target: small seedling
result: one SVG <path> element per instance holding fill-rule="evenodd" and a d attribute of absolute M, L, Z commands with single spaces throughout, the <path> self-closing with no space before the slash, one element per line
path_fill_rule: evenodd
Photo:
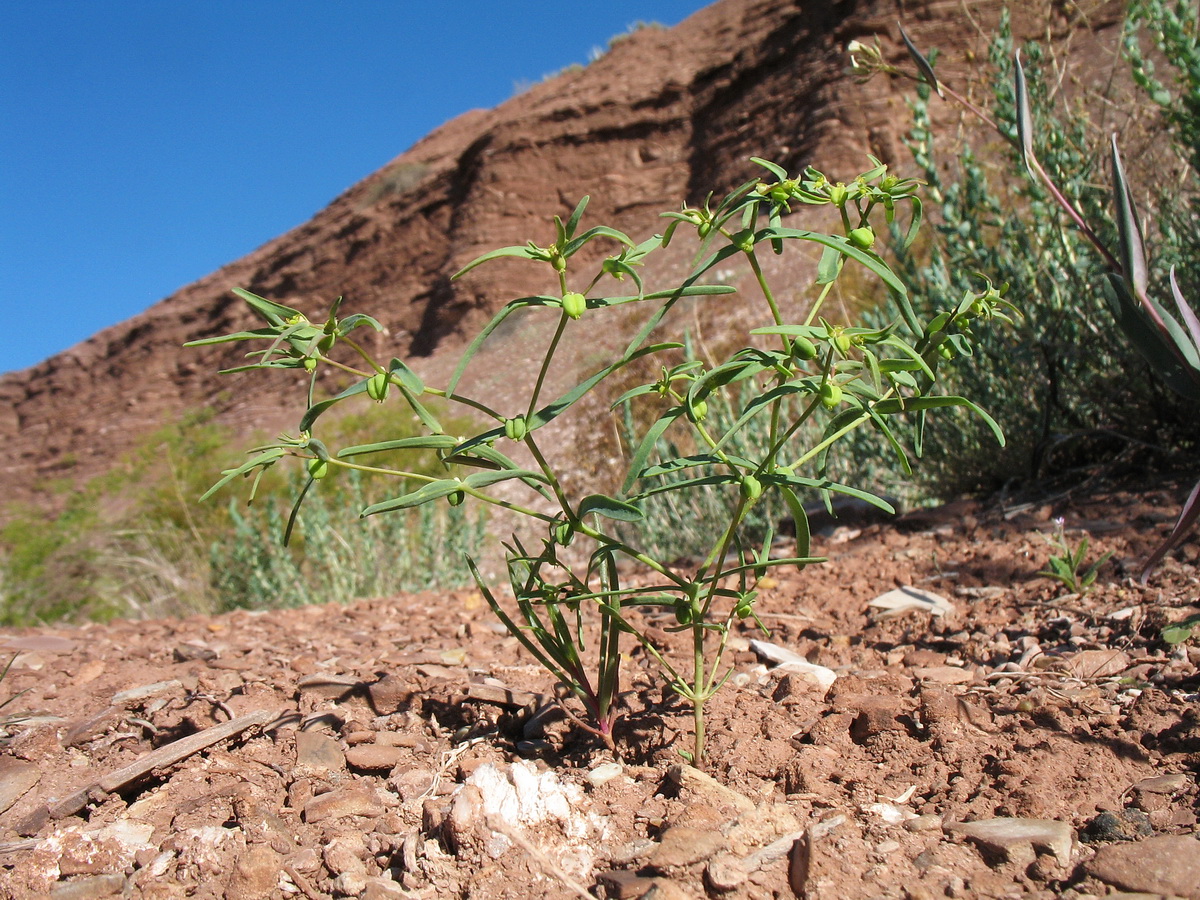
<path fill-rule="evenodd" d="M 1113 555 L 1111 550 L 1089 565 L 1085 565 L 1089 544 L 1087 536 L 1082 537 L 1080 542 L 1073 550 L 1065 535 L 1064 518 L 1055 518 L 1056 534 L 1054 538 L 1045 538 L 1050 545 L 1058 549 L 1058 555 L 1052 555 L 1048 562 L 1048 568 L 1036 574 L 1057 580 L 1073 594 L 1084 594 L 1094 582 L 1100 569 Z"/>

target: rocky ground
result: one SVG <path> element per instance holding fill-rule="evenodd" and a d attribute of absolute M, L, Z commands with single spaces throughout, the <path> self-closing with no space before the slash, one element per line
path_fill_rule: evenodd
<path fill-rule="evenodd" d="M 734 636 L 735 674 L 710 706 L 710 761 L 704 773 L 683 765 L 677 752 L 691 732 L 688 710 L 663 691 L 642 653 L 629 656 L 618 760 L 544 701 L 554 686 L 497 624 L 475 592 L 371 599 L 361 603 L 182 620 L 46 628 L 4 635 L 0 643 L 18 655 L 0 690 L 12 696 L 0 762 L 0 895 L 11 897 L 442 898 L 562 897 L 883 898 L 1112 896 L 1121 891 L 1199 898 L 1200 640 L 1173 646 L 1161 641 L 1160 627 L 1198 611 L 1197 546 L 1189 543 L 1143 587 L 1135 579 L 1138 561 L 1168 529 L 1187 485 L 1164 484 L 1135 491 L 1111 487 L 1003 507 L 953 506 L 882 524 L 840 525 L 819 537 L 829 563 L 765 580 L 760 610 L 772 636 L 747 629 Z M 1094 553 L 1114 552 L 1093 590 L 1077 597 L 1040 575 L 1058 515 L 1073 539 L 1090 534 Z M 916 608 L 888 613 L 870 602 L 900 586 L 927 593 Z M 787 664 L 788 650 L 823 668 Z"/>

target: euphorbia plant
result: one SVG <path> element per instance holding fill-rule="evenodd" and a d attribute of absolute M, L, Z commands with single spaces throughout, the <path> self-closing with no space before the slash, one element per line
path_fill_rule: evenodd
<path fill-rule="evenodd" d="M 614 228 L 599 225 L 580 232 L 586 196 L 565 221 L 555 216 L 552 243 L 503 247 L 474 260 L 456 278 L 493 259 L 515 257 L 546 267 L 555 292 L 518 298 L 506 304 L 470 343 L 445 387 L 429 386 L 399 358 L 383 364 L 350 336 L 355 327 L 380 325 L 365 315 L 338 319 L 338 303 L 318 326 L 301 312 L 240 291 L 267 327 L 193 342 L 267 341 L 248 368 L 299 368 L 312 373 L 298 435 L 258 449 L 244 465 L 226 472 L 212 490 L 293 456 L 308 467 L 308 479 L 292 517 L 309 489 L 340 468 L 395 476 L 402 490 L 361 510 L 366 517 L 435 502 L 492 504 L 540 525 L 535 543 L 514 536 L 504 546 L 511 603 L 502 598 L 470 558 L 466 561 L 490 607 L 522 646 L 584 706 L 584 725 L 612 748 L 619 707 L 622 642 L 639 644 L 674 692 L 692 706 L 695 739 L 687 758 L 703 762 L 706 703 L 731 674 L 725 655 L 731 630 L 744 619 L 763 627 L 755 611 L 757 582 L 769 567 L 813 564 L 802 495 L 848 494 L 890 511 L 882 497 L 827 477 L 828 454 L 839 440 L 864 425 L 882 430 L 906 472 L 909 452 L 892 433 L 890 417 L 956 406 L 974 410 L 1003 440 L 994 422 L 966 398 L 936 393 L 939 362 L 969 352 L 974 322 L 1006 317 L 1013 309 L 990 284 L 924 323 L 914 312 L 904 285 L 877 251 L 875 232 L 908 206 L 906 241 L 912 241 L 921 223 L 918 183 L 891 175 L 880 161 L 849 183 L 833 182 L 811 167 L 793 177 L 777 164 L 755 159 L 765 172 L 716 202 L 669 212 L 666 232 L 639 243 Z M 740 257 L 757 282 L 759 305 L 744 347 L 716 364 L 663 362 L 660 378 L 629 390 L 612 405 L 651 401 L 651 420 L 629 457 L 619 492 L 570 492 L 554 459 L 552 425 L 611 375 L 643 357 L 667 355 L 683 346 L 677 341 L 651 342 L 651 336 L 671 329 L 680 299 L 730 294 L 732 287 L 703 283 L 712 268 Z M 506 317 L 525 309 L 537 309 L 556 320 L 525 401 L 515 409 L 500 409 L 495 399 L 462 390 L 463 376 Z M 639 544 L 638 532 L 659 493 L 713 488 L 731 492 L 729 520 L 713 523 L 711 548 L 697 567 L 657 558 Z M 399 397 L 423 425 L 423 434 L 332 450 L 314 435 L 324 412 L 361 395 L 380 403 Z M 544 395 L 568 328 L 626 327 L 629 343 L 572 389 L 548 401 Z M 885 328 L 864 328 L 822 317 L 824 301 L 847 265 L 860 267 L 881 281 L 897 310 L 897 319 Z M 799 242 L 821 248 L 809 299 L 801 306 L 780 304 L 760 262 L 763 249 L 778 253 Z M 797 548 L 789 558 L 770 557 L 770 537 L 753 547 L 742 529 L 748 512 L 771 493 L 780 496 L 796 522 Z M 681 284 L 649 291 L 638 271 L 656 251 L 690 230 L 699 239 L 698 261 Z M 840 226 L 832 233 L 785 227 L 785 219 L 803 206 L 832 206 Z M 671 630 L 686 635 L 688 650 L 679 656 L 651 639 L 644 612 L 673 615 Z M 466 437 L 443 429 L 428 400 L 467 411 L 484 425 Z M 756 416 L 769 422 L 765 445 L 737 455 L 728 448 Z M 432 449 L 441 456 L 444 477 L 405 469 L 404 452 Z M 318 372 L 326 366 L 345 374 L 348 385 L 332 397 L 317 400 Z M 730 426 L 714 429 L 707 403 L 719 393 L 740 411 Z M 592 267 L 579 265 L 577 253 L 594 241 L 608 242 L 617 250 Z M 636 585 L 623 585 L 621 559 L 636 561 L 649 576 Z M 687 436 L 688 455 L 660 455 L 668 434 Z M 625 281 L 633 290 L 614 292 Z"/>

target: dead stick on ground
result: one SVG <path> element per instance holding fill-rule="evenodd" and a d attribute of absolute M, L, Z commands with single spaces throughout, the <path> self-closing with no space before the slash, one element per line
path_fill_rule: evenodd
<path fill-rule="evenodd" d="M 210 746 L 240 733 L 252 727 L 264 725 L 275 717 L 275 712 L 261 710 L 221 723 L 168 744 L 149 753 L 129 765 L 103 776 L 100 780 L 89 785 L 61 800 L 49 808 L 50 818 L 58 819 L 77 813 L 87 804 L 89 797 L 96 793 L 107 794 L 118 791 L 157 769 L 166 768 Z"/>
<path fill-rule="evenodd" d="M 524 851 L 534 863 L 538 865 L 546 875 L 556 879 L 565 887 L 583 900 L 595 900 L 594 896 L 550 859 L 544 852 L 511 827 L 502 818 L 493 815 L 487 817 L 486 826 L 491 830 L 505 836 Z"/>

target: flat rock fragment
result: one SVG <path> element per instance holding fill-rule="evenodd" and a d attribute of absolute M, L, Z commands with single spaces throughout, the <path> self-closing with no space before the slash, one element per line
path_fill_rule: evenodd
<path fill-rule="evenodd" d="M 938 618 L 954 611 L 953 604 L 946 598 L 932 592 L 908 586 L 903 586 L 883 593 L 868 603 L 868 607 L 876 611 L 877 618 L 882 619 L 894 617 L 910 612 L 925 612 Z"/>
<path fill-rule="evenodd" d="M 1020 818 L 997 818 L 969 822 L 949 823 L 944 826 L 946 831 L 964 836 L 982 847 L 998 853 L 1008 860 L 1033 862 L 1035 848 L 1042 848 L 1052 852 L 1061 866 L 1069 865 L 1074 833 L 1070 826 L 1065 823 L 1051 820 Z"/>
<path fill-rule="evenodd" d="M 794 673 L 811 679 L 821 687 L 827 690 L 838 677 L 834 671 L 826 667 L 811 663 L 799 653 L 773 643 L 754 639 L 749 641 L 750 649 L 763 659 L 776 664 L 774 671 L 781 674 Z"/>
<path fill-rule="evenodd" d="M 1088 873 L 1106 883 L 1127 891 L 1174 895 L 1194 900 L 1200 900 L 1200 843 L 1194 835 L 1165 835 L 1145 839 L 1135 843 L 1111 844 L 1101 848 L 1087 865 Z"/>
<path fill-rule="evenodd" d="M 0 763 L 0 813 L 5 812 L 37 783 L 40 777 L 40 769 L 35 763 L 11 758 L 4 758 Z"/>

